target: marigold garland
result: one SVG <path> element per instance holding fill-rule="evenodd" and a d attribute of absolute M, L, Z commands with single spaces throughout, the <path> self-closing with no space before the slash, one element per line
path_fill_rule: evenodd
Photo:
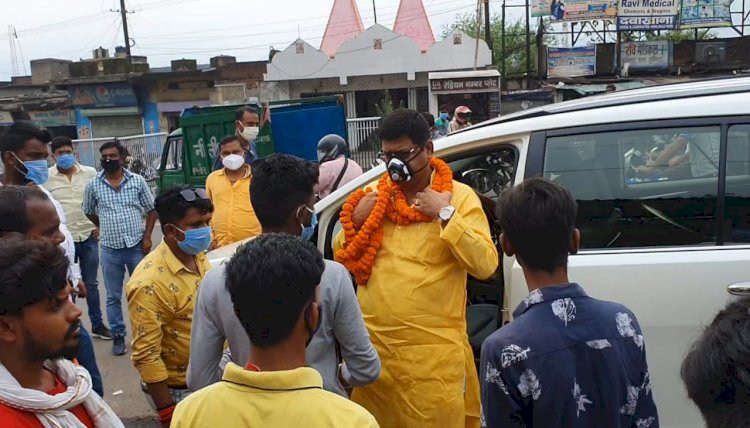
<path fill-rule="evenodd" d="M 340 215 L 340 220 L 344 231 L 345 241 L 343 248 L 336 252 L 335 258 L 354 274 L 357 284 L 364 286 L 369 280 L 379 248 L 382 244 L 383 236 L 383 221 L 386 217 L 392 222 L 399 225 L 409 225 L 416 222 L 430 222 L 435 220 L 409 206 L 404 193 L 399 185 L 391 181 L 387 173 L 382 176 L 377 185 L 378 197 L 371 214 L 359 228 L 354 225 L 352 217 L 355 208 L 365 196 L 373 191 L 370 187 L 364 190 L 360 189 L 352 193 L 343 205 Z M 453 188 L 453 174 L 446 162 L 433 157 L 430 164 L 436 171 L 431 188 L 437 192 L 451 192 Z"/>

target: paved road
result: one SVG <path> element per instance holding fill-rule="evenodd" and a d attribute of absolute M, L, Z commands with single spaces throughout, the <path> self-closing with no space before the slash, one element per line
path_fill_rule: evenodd
<path fill-rule="evenodd" d="M 140 387 L 140 378 L 131 361 L 129 353 L 122 356 L 113 356 L 111 352 L 111 342 L 93 338 L 97 362 L 102 374 L 105 393 L 104 398 L 122 420 L 126 427 L 152 428 L 160 428 L 158 420 L 148 404 Z M 106 322 L 106 293 L 100 268 L 99 275 L 99 286 L 102 311 Z M 127 311 L 127 303 L 123 294 L 123 308 L 128 334 L 126 342 L 130 348 L 131 332 L 130 323 Z M 79 299 L 78 303 L 84 314 L 82 318 L 84 324 L 87 329 L 91 328 L 87 312 L 85 299 Z M 154 248 L 162 241 L 162 235 L 157 223 L 153 238 Z M 123 393 L 116 395 L 112 394 L 119 391 Z"/>

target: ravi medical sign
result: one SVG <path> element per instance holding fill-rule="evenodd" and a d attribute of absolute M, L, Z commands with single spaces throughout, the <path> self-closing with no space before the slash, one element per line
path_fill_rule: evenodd
<path fill-rule="evenodd" d="M 588 76 L 596 74 L 596 46 L 590 47 L 566 48 L 548 48 L 547 59 L 547 78 L 561 78 L 581 76 Z"/>
<path fill-rule="evenodd" d="M 617 27 L 618 31 L 642 31 L 671 30 L 677 28 L 680 0 L 620 0 L 619 5 L 617 23 Z"/>
<path fill-rule="evenodd" d="M 672 46 L 670 41 L 665 40 L 663 41 L 635 42 L 624 42 L 621 46 L 621 56 L 623 64 L 629 64 L 629 69 L 641 69 L 660 70 L 667 69 L 671 66 L 672 54 Z"/>
<path fill-rule="evenodd" d="M 723 27 L 732 25 L 732 20 L 730 12 L 730 7 L 733 0 L 682 0 L 682 5 L 680 17 L 680 28 L 687 28 Z"/>

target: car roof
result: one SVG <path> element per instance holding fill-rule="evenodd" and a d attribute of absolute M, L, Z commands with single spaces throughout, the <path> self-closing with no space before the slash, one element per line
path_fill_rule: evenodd
<path fill-rule="evenodd" d="M 728 115 L 750 114 L 750 103 L 746 95 L 750 91 L 750 76 L 710 79 L 636 89 L 548 105 L 512 114 L 477 124 L 449 135 L 434 142 L 436 156 L 447 156 L 466 146 L 482 140 L 494 139 L 501 136 L 522 136 L 539 131 L 620 122 Z M 381 164 L 367 171 L 363 175 L 344 185 L 317 203 L 316 210 L 320 212 L 337 203 L 340 199 L 354 190 L 376 179 L 385 172 L 385 166 Z M 701 102 L 686 103 L 685 99 L 701 97 Z"/>
<path fill-rule="evenodd" d="M 546 105 L 518 112 L 492 119 L 464 129 L 457 132 L 464 132 L 469 129 L 474 129 L 500 123 L 543 116 L 601 108 L 655 101 L 670 100 L 703 96 L 750 92 L 750 76 L 728 76 L 730 77 L 711 78 L 646 87 L 599 95 L 558 103 Z M 558 87 L 565 88 L 564 85 Z"/>

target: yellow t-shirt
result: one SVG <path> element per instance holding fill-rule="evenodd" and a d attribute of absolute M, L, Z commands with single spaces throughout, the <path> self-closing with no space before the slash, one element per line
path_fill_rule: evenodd
<path fill-rule="evenodd" d="M 156 249 L 146 256 L 136 268 L 126 287 L 126 293 L 133 334 L 131 358 L 143 381 L 147 383 L 154 383 L 166 380 L 169 386 L 182 387 L 186 385 L 186 372 L 189 360 L 191 329 L 194 305 L 200 283 L 211 266 L 204 253 L 195 257 L 199 272 L 189 271 L 176 257 L 163 241 Z"/>
<path fill-rule="evenodd" d="M 256 216 L 250 200 L 250 190 L 252 174 L 249 166 L 247 166 L 246 173 L 242 178 L 232 184 L 227 176 L 225 169 L 216 170 L 208 176 L 206 182 L 206 190 L 214 206 L 214 211 L 211 224 L 214 238 L 219 247 L 261 234 L 261 226 Z"/>
<path fill-rule="evenodd" d="M 288 371 L 252 372 L 229 362 L 225 369 L 222 381 L 195 392 L 178 404 L 171 423 L 172 428 L 213 427 L 338 428 L 374 428 L 379 426 L 373 416 L 360 406 L 336 394 L 324 390 L 321 376 L 315 369 L 303 367 Z"/>

